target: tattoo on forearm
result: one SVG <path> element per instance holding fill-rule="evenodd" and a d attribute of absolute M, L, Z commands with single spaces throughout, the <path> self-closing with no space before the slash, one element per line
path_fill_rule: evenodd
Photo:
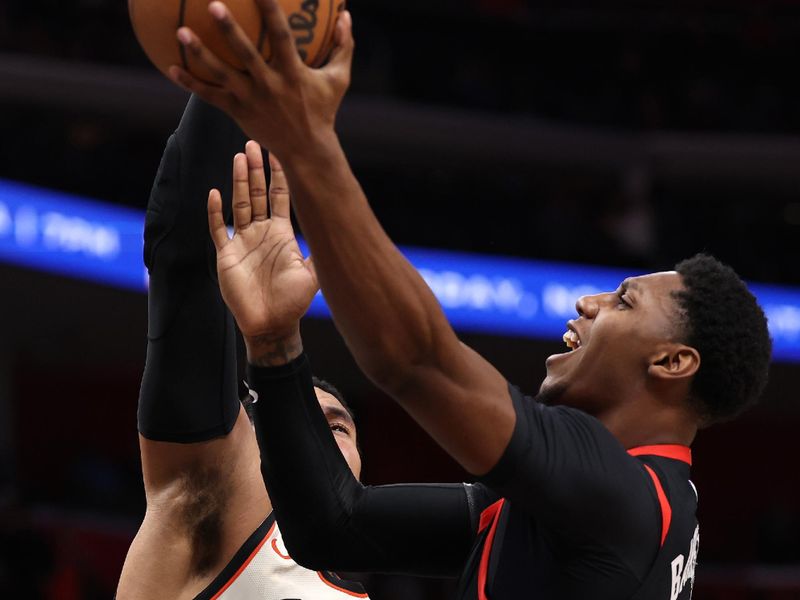
<path fill-rule="evenodd" d="M 253 350 L 252 355 L 249 359 L 254 366 L 261 367 L 267 367 L 284 365 L 290 362 L 299 356 L 302 352 L 303 348 L 301 339 L 287 339 L 275 340 L 264 336 L 260 336 L 250 339 L 249 344 Z"/>

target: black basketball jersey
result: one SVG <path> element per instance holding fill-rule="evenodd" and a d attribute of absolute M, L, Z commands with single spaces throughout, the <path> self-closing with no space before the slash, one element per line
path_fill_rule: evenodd
<path fill-rule="evenodd" d="M 625 451 L 602 424 L 584 413 L 564 407 L 544 407 L 514 392 L 518 422 L 512 443 L 497 468 L 485 478 L 505 495 L 483 511 L 478 528 L 478 538 L 463 575 L 458 596 L 459 600 L 497 600 L 529 598 L 539 600 L 690 600 L 699 543 L 699 530 L 696 518 L 697 494 L 689 478 L 691 453 L 688 447 L 670 445 L 641 447 Z"/>
<path fill-rule="evenodd" d="M 691 455 L 686 450 L 668 454 L 652 452 L 655 448 L 646 453 L 636 454 L 652 472 L 662 511 L 662 527 L 664 539 L 653 567 L 634 600 L 642 600 L 666 598 L 670 600 L 690 600 L 694 584 L 699 544 L 699 525 L 695 516 L 698 498 L 696 489 L 690 478 Z M 669 590 L 668 596 L 664 590 Z"/>
<path fill-rule="evenodd" d="M 249 368 L 249 380 L 261 399 L 257 405 L 266 411 L 261 439 L 266 451 L 262 466 L 286 540 L 297 548 L 296 559 L 307 567 L 338 570 L 461 575 L 456 598 L 464 600 L 690 600 L 698 543 L 695 491 L 689 479 L 690 449 L 683 446 L 667 445 L 625 449 L 599 420 L 575 408 L 542 405 L 510 387 L 517 420 L 509 445 L 497 465 L 474 486 L 363 486 L 354 479 L 336 444 L 314 394 L 308 360 L 302 356 L 289 365 L 267 369 Z M 335 547 L 326 540 L 336 538 Z"/>

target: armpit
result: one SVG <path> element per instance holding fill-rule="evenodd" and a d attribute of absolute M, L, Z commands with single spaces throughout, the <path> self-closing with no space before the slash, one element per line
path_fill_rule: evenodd
<path fill-rule="evenodd" d="M 192 552 L 191 565 L 191 574 L 198 576 L 207 575 L 218 561 L 218 556 L 221 546 L 224 516 L 230 497 L 230 492 L 224 482 L 223 470 L 217 466 L 212 467 L 205 466 L 190 470 L 181 478 L 179 499 L 176 514 L 191 543 Z"/>

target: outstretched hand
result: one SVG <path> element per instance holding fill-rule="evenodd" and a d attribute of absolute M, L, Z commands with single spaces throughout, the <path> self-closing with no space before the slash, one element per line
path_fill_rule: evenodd
<path fill-rule="evenodd" d="M 233 166 L 233 237 L 229 238 L 223 215 L 221 193 L 215 189 L 209 193 L 208 212 L 210 233 L 217 251 L 217 268 L 222 296 L 234 316 L 248 346 L 249 354 L 256 347 L 265 348 L 295 339 L 299 344 L 299 321 L 308 309 L 318 289 L 317 278 L 310 259 L 304 259 L 296 240 L 290 218 L 290 194 L 284 173 L 278 160 L 270 156 L 271 181 L 267 192 L 263 156 L 260 146 L 251 140 L 246 147 L 246 154 L 236 154 Z"/>
<path fill-rule="evenodd" d="M 203 82 L 175 64 L 169 68 L 169 74 L 173 81 L 224 111 L 235 120 L 246 134 L 282 157 L 302 150 L 311 142 L 333 135 L 336 114 L 349 84 L 353 52 L 352 21 L 349 12 L 343 11 L 338 19 L 334 36 L 334 47 L 327 65 L 320 69 L 313 69 L 305 65 L 299 57 L 287 19 L 277 0 L 256 0 L 264 20 L 271 51 L 270 62 L 266 63 L 225 5 L 218 1 L 211 2 L 208 9 L 228 45 L 246 68 L 241 72 L 216 56 L 190 28 L 182 27 L 177 31 L 178 40 L 192 56 L 192 61 L 202 65 L 211 75 L 211 81 Z"/>

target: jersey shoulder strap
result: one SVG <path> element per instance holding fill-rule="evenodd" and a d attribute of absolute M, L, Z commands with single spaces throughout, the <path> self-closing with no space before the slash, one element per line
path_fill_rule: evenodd
<path fill-rule="evenodd" d="M 226 588 L 247 566 L 259 551 L 270 536 L 276 524 L 274 513 L 270 513 L 266 519 L 244 543 L 226 566 L 219 574 L 194 600 L 210 600 L 218 598 Z"/>
<path fill-rule="evenodd" d="M 298 565 L 289 555 L 274 516 L 270 516 L 245 543 L 227 566 L 201 594 L 193 600 L 277 600 L 291 599 L 318 600 L 346 600 L 355 598 L 369 600 L 361 584 L 341 579 L 335 573 L 314 571 Z"/>

